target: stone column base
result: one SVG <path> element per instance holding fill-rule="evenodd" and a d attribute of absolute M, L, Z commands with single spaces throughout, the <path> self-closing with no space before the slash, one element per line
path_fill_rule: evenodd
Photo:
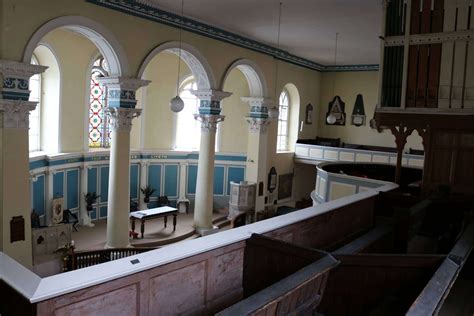
<path fill-rule="evenodd" d="M 211 228 L 196 228 L 196 231 L 201 237 L 204 236 L 210 235 L 215 233 L 219 231 L 219 229 L 218 227 L 213 225 L 213 227 Z"/>

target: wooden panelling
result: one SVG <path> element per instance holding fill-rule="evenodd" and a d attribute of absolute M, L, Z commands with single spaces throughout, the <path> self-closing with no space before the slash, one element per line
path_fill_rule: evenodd
<path fill-rule="evenodd" d="M 134 315 L 138 314 L 139 307 L 138 306 L 138 284 L 133 284 L 128 286 L 98 295 L 90 299 L 73 303 L 60 308 L 55 311 L 55 315 L 59 316 L 74 315 L 80 316 L 99 315 Z"/>
<path fill-rule="evenodd" d="M 181 269 L 158 276 L 150 280 L 149 315 L 165 315 L 195 313 L 199 310 L 203 310 L 205 306 L 205 262 L 201 262 Z"/>
<path fill-rule="evenodd" d="M 391 315 L 400 315 L 404 314 L 443 260 L 444 256 L 417 256 L 395 255 L 335 255 L 336 259 L 340 260 L 341 264 L 330 273 L 324 297 L 318 311 L 326 315 L 369 315 L 371 311 L 377 310 L 377 305 L 391 299 L 395 301 L 390 310 Z M 378 315 L 385 315 L 388 311 L 379 311 Z"/>

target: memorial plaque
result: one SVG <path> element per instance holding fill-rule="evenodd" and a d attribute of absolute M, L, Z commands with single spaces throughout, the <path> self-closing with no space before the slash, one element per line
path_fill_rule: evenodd
<path fill-rule="evenodd" d="M 10 242 L 12 243 L 16 241 L 20 241 L 25 240 L 25 221 L 23 217 L 24 216 L 13 216 L 10 222 Z"/>

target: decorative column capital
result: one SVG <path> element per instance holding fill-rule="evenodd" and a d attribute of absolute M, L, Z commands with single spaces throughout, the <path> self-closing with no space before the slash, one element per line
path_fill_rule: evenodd
<path fill-rule="evenodd" d="M 29 87 L 29 80 L 31 76 L 44 72 L 49 67 L 6 60 L 0 60 L 0 72 L 3 76 L 2 94 L 4 99 L 13 100 L 28 100 L 30 92 Z"/>
<path fill-rule="evenodd" d="M 113 76 L 111 77 L 104 77 L 98 78 L 99 83 L 107 87 L 108 91 L 108 106 L 116 108 L 135 108 L 136 102 L 136 92 L 140 87 L 147 86 L 151 81 L 134 78 L 130 78 L 119 76 Z"/>
<path fill-rule="evenodd" d="M 270 123 L 271 119 L 269 117 L 269 111 L 268 107 L 271 106 L 272 102 L 270 98 L 256 97 L 242 97 L 241 100 L 250 104 L 250 111 L 248 117 L 246 117 L 246 120 L 249 124 L 249 132 L 259 132 L 266 133 L 267 127 Z"/>
<path fill-rule="evenodd" d="M 38 103 L 33 102 L 18 100 L 0 99 L 0 111 L 3 111 L 3 128 L 20 128 L 29 129 L 29 113 L 35 109 Z"/>
<path fill-rule="evenodd" d="M 267 129 L 267 127 L 270 123 L 272 121 L 268 118 L 261 118 L 247 117 L 246 120 L 249 124 L 249 131 L 255 133 L 266 133 Z"/>
<path fill-rule="evenodd" d="M 220 115 L 222 109 L 220 103 L 224 98 L 229 97 L 232 93 L 216 90 L 210 89 L 206 89 L 204 90 L 192 90 L 191 93 L 197 97 L 200 101 L 199 114 L 212 115 Z"/>
<path fill-rule="evenodd" d="M 141 109 L 129 108 L 125 108 L 107 107 L 106 112 L 110 120 L 110 124 L 113 131 L 122 130 L 130 132 L 132 125 L 132 120 L 140 115 L 142 111 Z"/>
<path fill-rule="evenodd" d="M 225 116 L 220 115 L 208 114 L 195 114 L 194 116 L 196 120 L 200 121 L 201 123 L 201 132 L 216 132 L 217 126 L 218 123 L 224 120 Z"/>

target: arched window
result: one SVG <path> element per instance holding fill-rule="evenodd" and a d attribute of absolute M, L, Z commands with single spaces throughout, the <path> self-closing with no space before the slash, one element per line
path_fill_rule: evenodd
<path fill-rule="evenodd" d="M 110 131 L 109 122 L 105 111 L 106 105 L 107 89 L 97 81 L 98 78 L 108 76 L 108 66 L 105 59 L 100 55 L 94 62 L 91 70 L 89 114 L 89 131 L 88 135 L 90 148 L 106 148 L 110 147 Z"/>
<path fill-rule="evenodd" d="M 190 77 L 181 84 L 179 95 L 183 100 L 185 105 L 183 110 L 177 114 L 175 149 L 182 150 L 198 150 L 200 145 L 200 123 L 194 119 L 194 114 L 198 113 L 199 101 L 200 100 L 189 91 L 198 89 L 194 77 Z"/>
<path fill-rule="evenodd" d="M 290 103 L 288 91 L 285 88 L 281 93 L 279 97 L 279 112 L 278 123 L 277 146 L 277 151 L 288 151 L 288 147 L 289 115 L 289 105 Z"/>
<path fill-rule="evenodd" d="M 38 103 L 35 110 L 31 111 L 29 115 L 29 151 L 37 151 L 41 150 L 40 132 L 41 124 L 41 86 L 41 74 L 36 74 L 30 77 L 29 83 L 29 87 L 30 91 L 29 101 Z M 38 65 L 39 63 L 36 57 L 33 55 L 31 62 L 31 64 Z"/>

